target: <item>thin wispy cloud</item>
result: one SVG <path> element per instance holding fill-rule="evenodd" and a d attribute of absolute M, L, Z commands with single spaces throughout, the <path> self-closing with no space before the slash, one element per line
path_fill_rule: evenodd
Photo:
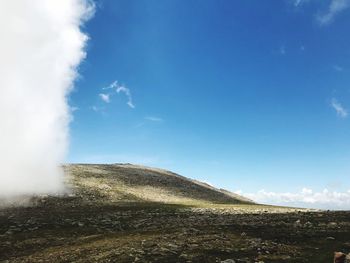
<path fill-rule="evenodd" d="M 235 193 L 243 195 L 259 203 L 266 203 L 278 205 L 295 206 L 315 208 L 321 208 L 325 209 L 329 208 L 344 209 L 350 209 L 350 190 L 345 192 L 329 191 L 327 188 L 322 191 L 316 192 L 311 189 L 307 188 L 303 188 L 301 191 L 294 193 L 287 192 L 283 193 L 273 192 L 262 190 L 255 193 L 244 193 L 241 191 L 235 191 Z"/>
<path fill-rule="evenodd" d="M 320 25 L 326 25 L 330 24 L 334 20 L 336 16 L 342 12 L 350 7 L 350 0 L 331 0 L 329 7 L 328 5 L 328 10 L 324 13 L 321 14 L 317 16 L 317 21 L 318 21 Z"/>
<path fill-rule="evenodd" d="M 92 106 L 91 109 L 96 112 L 100 111 L 98 110 L 100 109 L 96 106 Z"/>
<path fill-rule="evenodd" d="M 339 14 L 343 12 L 347 9 L 350 8 L 350 0 L 327 0 L 328 4 L 326 9 L 324 10 L 320 10 L 319 8 L 317 15 L 315 16 L 316 20 L 317 23 L 321 26 L 325 26 L 331 24 Z M 318 1 L 304 0 L 294 0 L 289 2 L 296 8 L 300 9 L 301 8 L 307 4 L 312 2 L 316 5 L 322 2 L 323 1 L 317 2 Z"/>
<path fill-rule="evenodd" d="M 104 90 L 113 89 L 114 89 L 118 87 L 119 85 L 117 80 L 113 82 L 109 85 L 109 86 L 101 88 Z"/>
<path fill-rule="evenodd" d="M 348 116 L 348 112 L 343 106 L 340 102 L 336 101 L 338 100 L 334 98 L 331 101 L 331 106 L 336 112 L 338 116 L 342 118 L 346 118 Z"/>
<path fill-rule="evenodd" d="M 303 0 L 298 0 L 294 1 L 294 6 L 297 6 L 295 7 L 299 6 L 302 1 Z"/>
<path fill-rule="evenodd" d="M 295 0 L 293 3 L 295 7 L 298 7 L 302 5 L 307 2 L 309 1 L 307 0 Z"/>
<path fill-rule="evenodd" d="M 127 100 L 127 105 L 131 108 L 135 108 L 135 106 L 132 101 L 132 97 L 131 94 L 130 89 L 129 89 L 124 86 L 118 86 L 116 90 L 117 93 L 123 93 L 127 96 L 128 102 Z"/>
<path fill-rule="evenodd" d="M 163 122 L 163 119 L 158 117 L 150 116 L 148 116 L 144 118 L 146 120 L 156 122 Z"/>
<path fill-rule="evenodd" d="M 110 103 L 110 94 L 100 93 L 99 96 L 101 99 L 103 101 L 107 103 Z"/>
<path fill-rule="evenodd" d="M 344 70 L 344 68 L 338 65 L 334 65 L 332 66 L 334 70 L 340 72 Z"/>
<path fill-rule="evenodd" d="M 280 45 L 279 52 L 281 55 L 285 55 L 286 54 L 286 50 L 285 46 L 282 45 L 281 47 Z"/>
<path fill-rule="evenodd" d="M 77 111 L 81 109 L 80 108 L 76 106 L 72 106 L 71 105 L 70 110 L 72 113 Z"/>
<path fill-rule="evenodd" d="M 115 81 L 114 81 L 108 86 L 101 89 L 105 91 L 108 90 L 113 90 L 112 92 L 108 93 L 100 93 L 99 96 L 104 102 L 109 103 L 111 102 L 111 95 L 112 97 L 115 93 L 120 94 L 118 93 L 123 93 L 126 95 L 127 99 L 127 104 L 130 108 L 134 109 L 135 108 L 135 104 L 133 102 L 131 92 L 129 88 L 125 88 L 127 87 L 124 85 L 119 84 L 117 80 Z"/>

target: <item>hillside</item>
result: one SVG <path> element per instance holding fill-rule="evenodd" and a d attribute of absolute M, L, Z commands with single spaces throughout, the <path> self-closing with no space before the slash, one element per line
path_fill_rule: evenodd
<path fill-rule="evenodd" d="M 241 196 L 222 189 L 218 189 L 207 184 L 181 176 L 172 172 L 160 169 L 136 165 L 126 164 L 72 164 L 64 167 L 68 176 L 68 182 L 71 186 L 73 193 L 80 196 L 85 200 L 96 201 L 100 200 L 114 202 L 157 202 L 177 204 L 201 204 L 205 203 L 218 204 L 250 204 L 254 202 Z"/>
<path fill-rule="evenodd" d="M 115 262 L 126 263 L 133 262 L 186 263 L 191 262 L 256 263 L 268 263 L 333 262 L 334 251 L 350 252 L 350 212 L 342 211 L 335 212 L 310 210 L 254 204 L 249 200 L 224 190 L 164 170 L 127 164 L 100 165 L 90 164 L 65 165 L 67 183 L 69 191 L 64 195 L 26 197 L 27 202 L 16 206 L 0 207 L 0 262 L 51 262 L 63 263 L 68 262 Z"/>

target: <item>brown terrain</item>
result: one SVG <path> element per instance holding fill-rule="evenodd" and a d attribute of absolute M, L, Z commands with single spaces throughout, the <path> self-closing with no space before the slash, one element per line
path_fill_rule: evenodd
<path fill-rule="evenodd" d="M 335 251 L 350 252 L 350 211 L 325 211 L 271 206 L 255 204 L 250 200 L 222 189 L 218 189 L 206 184 L 164 170 L 127 164 L 101 165 L 76 164 L 65 166 L 67 183 L 69 190 L 66 194 L 58 196 L 49 196 L 23 197 L 3 203 L 0 209 L 0 262 L 223 262 L 227 263 L 240 262 L 305 262 L 332 263 Z"/>

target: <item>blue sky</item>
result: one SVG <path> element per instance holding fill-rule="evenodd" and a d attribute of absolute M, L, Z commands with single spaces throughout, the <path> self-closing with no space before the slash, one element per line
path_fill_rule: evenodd
<path fill-rule="evenodd" d="M 138 163 L 163 168 L 234 191 L 239 190 L 243 193 L 257 193 L 263 189 L 271 193 L 311 193 L 321 193 L 324 189 L 350 195 L 348 182 L 350 169 L 350 121 L 347 110 L 350 106 L 350 37 L 348 28 L 350 24 L 350 0 L 317 1 L 313 0 L 280 1 L 176 0 L 106 0 L 96 2 L 96 14 L 83 28 L 90 38 L 87 49 L 87 56 L 80 68 L 80 76 L 69 99 L 74 118 L 71 124 L 71 144 L 67 162 L 111 163 L 120 162 Z"/>

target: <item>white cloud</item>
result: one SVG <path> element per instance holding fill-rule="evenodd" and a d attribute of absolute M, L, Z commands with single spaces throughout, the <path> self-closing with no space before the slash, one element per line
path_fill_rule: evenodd
<path fill-rule="evenodd" d="M 331 24 L 334 20 L 336 16 L 342 12 L 350 7 L 350 0 L 327 0 L 328 5 L 327 6 L 327 10 L 321 11 L 319 11 L 317 17 L 316 15 L 316 20 L 319 25 L 323 26 Z M 324 1 L 299 0 L 290 0 L 290 1 L 295 8 L 300 8 L 306 4 L 310 3 L 318 4 Z"/>
<path fill-rule="evenodd" d="M 144 120 L 147 120 L 155 122 L 161 122 L 164 120 L 161 118 L 152 116 L 148 116 L 144 118 L 146 119 Z"/>
<path fill-rule="evenodd" d="M 330 4 L 328 8 L 327 12 L 317 16 L 317 21 L 318 21 L 320 25 L 327 25 L 331 23 L 338 14 L 350 7 L 350 0 L 331 0 Z"/>
<path fill-rule="evenodd" d="M 121 93 L 120 92 L 124 93 L 127 97 L 128 98 L 127 105 L 131 108 L 135 108 L 135 107 L 132 101 L 132 98 L 130 90 L 124 86 L 118 86 L 116 90 L 117 93 Z"/>
<path fill-rule="evenodd" d="M 300 192 L 294 193 L 288 193 L 290 192 L 282 193 L 272 192 L 261 190 L 256 193 L 245 193 L 239 190 L 234 192 L 241 195 L 242 195 L 251 199 L 259 203 L 279 205 L 294 206 L 314 208 L 331 209 L 350 209 L 350 189 L 346 192 L 342 192 L 330 191 L 326 189 L 319 192 L 315 192 L 311 189 L 307 188 L 303 188 Z"/>
<path fill-rule="evenodd" d="M 0 33 L 1 37 L 0 46 L 0 94 L 0 157 L 1 161 L 0 172 L 0 194 L 9 196 L 27 194 L 53 193 L 63 189 L 63 172 L 60 165 L 64 160 L 68 145 L 68 126 L 71 119 L 71 111 L 67 102 L 67 96 L 71 90 L 77 74 L 77 66 L 85 57 L 84 47 L 88 37 L 80 30 L 80 26 L 92 15 L 94 7 L 86 0 L 13 0 L 9 1 L 0 1 Z"/>
<path fill-rule="evenodd" d="M 110 103 L 110 94 L 100 93 L 99 96 L 101 99 L 102 100 L 107 103 Z"/>
<path fill-rule="evenodd" d="M 118 81 L 117 80 L 113 82 L 112 82 L 109 86 L 101 88 L 104 90 L 113 89 L 120 87 L 119 86 Z"/>
<path fill-rule="evenodd" d="M 135 108 L 135 106 L 132 100 L 132 97 L 130 89 L 126 88 L 125 85 L 120 85 L 117 80 L 113 82 L 108 86 L 101 89 L 104 90 L 111 90 L 109 89 L 115 90 L 116 93 L 123 93 L 126 95 L 127 99 L 127 105 L 131 108 Z M 102 100 L 108 103 L 110 102 L 110 98 L 113 94 L 100 93 L 99 95 Z"/>
<path fill-rule="evenodd" d="M 348 115 L 348 113 L 346 109 L 334 98 L 331 101 L 331 105 L 336 112 L 338 116 L 340 116 L 342 118 L 346 118 Z"/>

